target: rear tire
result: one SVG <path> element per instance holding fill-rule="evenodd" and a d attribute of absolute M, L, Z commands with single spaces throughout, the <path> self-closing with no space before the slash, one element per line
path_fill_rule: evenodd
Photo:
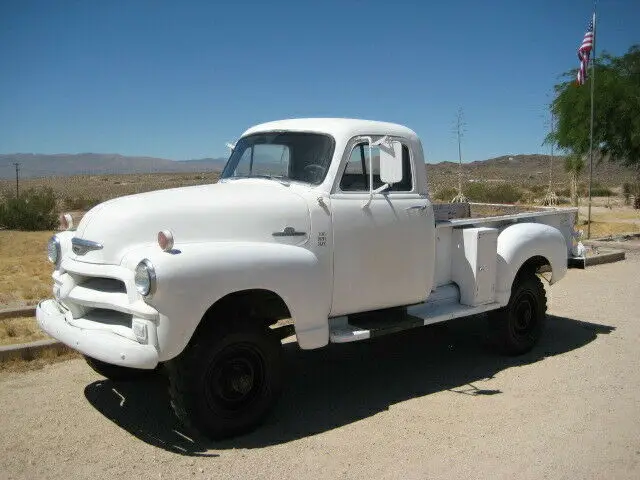
<path fill-rule="evenodd" d="M 283 364 L 282 347 L 279 339 L 269 328 L 250 322 L 235 321 L 228 323 L 211 322 L 198 331 L 183 353 L 165 364 L 169 377 L 169 391 L 174 412 L 183 423 L 214 440 L 228 438 L 251 431 L 262 422 L 274 405 L 282 389 L 283 377 Z"/>
<path fill-rule="evenodd" d="M 114 381 L 126 381 L 139 379 L 150 374 L 156 370 L 153 369 L 148 370 L 146 369 L 139 369 L 119 366 L 107 363 L 85 355 L 85 359 L 88 365 L 98 374 Z"/>
<path fill-rule="evenodd" d="M 506 307 L 489 313 L 489 319 L 492 327 L 497 348 L 503 353 L 509 355 L 519 355 L 530 351 L 538 342 L 542 334 L 546 318 L 547 303 L 545 290 L 541 281 L 533 271 L 526 271 L 518 274 L 514 282 L 509 302 Z"/>

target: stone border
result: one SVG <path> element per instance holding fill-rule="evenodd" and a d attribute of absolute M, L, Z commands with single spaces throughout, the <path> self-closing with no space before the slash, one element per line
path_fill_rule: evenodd
<path fill-rule="evenodd" d="M 585 266 L 589 266 L 615 262 L 624 260 L 626 256 L 624 250 L 611 250 L 611 251 L 600 253 L 594 256 L 586 257 L 585 260 Z"/>
<path fill-rule="evenodd" d="M 55 351 L 59 354 L 65 353 L 72 350 L 68 347 L 57 340 L 47 339 L 23 344 L 0 346 L 0 363 L 16 359 L 27 360 L 33 360 L 42 352 L 51 350 Z"/>
<path fill-rule="evenodd" d="M 31 316 L 35 316 L 36 305 L 22 307 L 16 308 L 4 309 L 0 309 L 0 320 L 9 318 Z"/>

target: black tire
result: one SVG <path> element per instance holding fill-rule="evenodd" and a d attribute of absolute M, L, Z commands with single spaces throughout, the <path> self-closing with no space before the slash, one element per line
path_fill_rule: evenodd
<path fill-rule="evenodd" d="M 519 355 L 530 351 L 538 342 L 542 334 L 546 318 L 547 303 L 545 290 L 541 281 L 533 271 L 526 271 L 520 273 L 516 278 L 513 285 L 510 300 L 506 307 L 489 313 L 489 318 L 492 328 L 496 347 L 503 353 L 509 355 Z"/>
<path fill-rule="evenodd" d="M 179 356 L 165 364 L 169 379 L 169 390 L 172 406 L 176 415 L 185 425 L 214 440 L 228 438 L 248 432 L 254 429 L 262 422 L 274 405 L 282 389 L 283 377 L 283 354 L 280 340 L 269 328 L 247 322 L 218 323 L 211 321 L 200 329 L 187 347 Z"/>
<path fill-rule="evenodd" d="M 88 365 L 98 374 L 114 381 L 126 381 L 139 379 L 150 374 L 156 370 L 152 369 L 139 369 L 119 366 L 107 363 L 85 355 L 85 359 Z"/>

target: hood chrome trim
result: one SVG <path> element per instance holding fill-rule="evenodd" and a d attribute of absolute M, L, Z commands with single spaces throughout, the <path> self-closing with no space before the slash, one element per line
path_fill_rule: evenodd
<path fill-rule="evenodd" d="M 277 232 L 274 232 L 271 234 L 275 237 L 302 236 L 306 236 L 306 232 L 296 231 L 294 227 L 288 226 L 281 231 Z"/>
<path fill-rule="evenodd" d="M 84 255 L 90 251 L 99 250 L 103 249 L 103 245 L 97 242 L 79 238 L 73 237 L 71 241 L 72 245 L 72 249 L 75 254 L 80 255 Z"/>

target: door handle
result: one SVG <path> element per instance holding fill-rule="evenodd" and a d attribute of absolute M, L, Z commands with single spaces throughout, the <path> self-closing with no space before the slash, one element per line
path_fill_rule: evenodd
<path fill-rule="evenodd" d="M 418 210 L 422 211 L 426 210 L 427 206 L 426 204 L 424 205 L 417 205 L 406 208 L 406 211 L 414 211 Z"/>

